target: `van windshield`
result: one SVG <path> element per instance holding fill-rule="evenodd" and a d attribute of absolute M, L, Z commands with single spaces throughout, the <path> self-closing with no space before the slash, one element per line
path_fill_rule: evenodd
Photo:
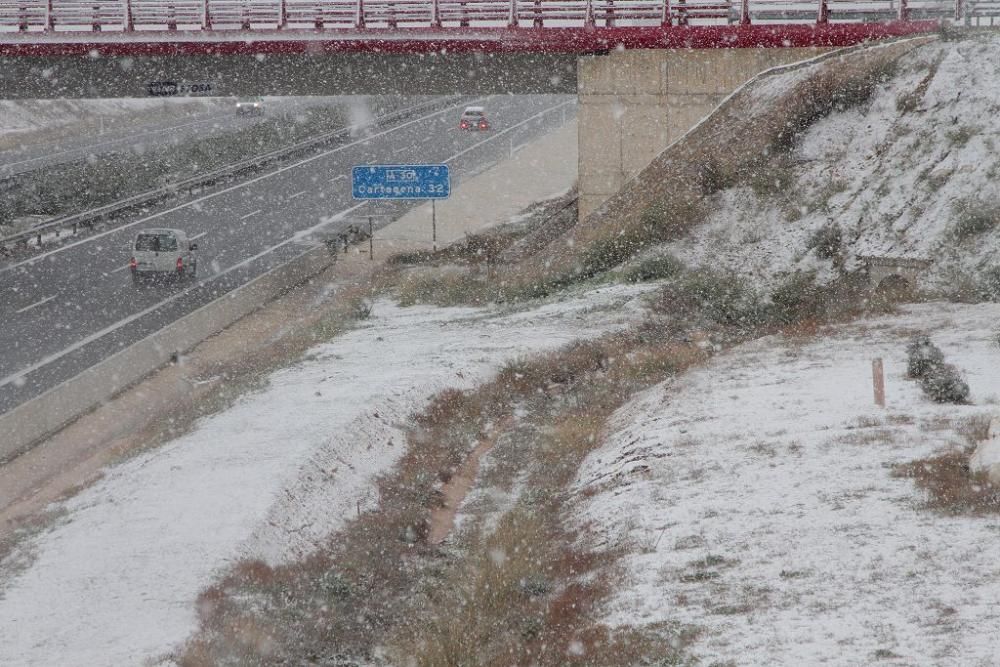
<path fill-rule="evenodd" d="M 159 234 L 145 233 L 137 236 L 135 246 L 135 251 L 153 251 L 157 252 L 177 250 L 178 244 L 177 240 L 175 236 L 167 233 Z"/>

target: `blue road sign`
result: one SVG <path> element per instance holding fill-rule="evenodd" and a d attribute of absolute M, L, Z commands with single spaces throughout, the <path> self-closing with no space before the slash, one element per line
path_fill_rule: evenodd
<path fill-rule="evenodd" d="M 383 199 L 444 199 L 450 196 L 450 178 L 449 167 L 443 164 L 431 165 L 376 165 L 354 166 L 352 170 L 352 186 L 353 198 L 362 200 Z"/>

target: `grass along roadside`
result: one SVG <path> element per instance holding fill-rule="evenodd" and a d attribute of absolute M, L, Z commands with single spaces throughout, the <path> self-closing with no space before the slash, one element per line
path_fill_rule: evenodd
<path fill-rule="evenodd" d="M 260 561 L 243 561 L 202 594 L 198 604 L 201 630 L 176 659 L 189 667 L 234 661 L 244 664 L 326 662 L 425 665 L 515 664 L 588 665 L 683 664 L 691 659 L 684 649 L 697 633 L 695 628 L 667 626 L 617 633 L 598 621 L 601 605 L 616 585 L 618 559 L 626 552 L 598 548 L 567 519 L 572 511 L 571 485 L 585 456 L 600 445 L 607 418 L 636 393 L 704 361 L 718 348 L 781 330 L 809 337 L 824 320 L 849 317 L 864 308 L 846 288 L 836 308 L 821 309 L 807 299 L 787 310 L 762 307 L 752 292 L 734 288 L 704 291 L 702 286 L 713 279 L 727 286 L 728 277 L 702 274 L 672 283 L 651 300 L 649 320 L 630 330 L 571 345 L 555 353 L 511 362 L 492 380 L 471 391 L 446 390 L 411 422 L 405 455 L 393 472 L 377 481 L 378 507 L 357 517 L 309 557 L 273 567 Z M 442 488 L 485 438 L 496 443 L 483 458 L 473 491 L 462 507 L 456 531 L 441 545 L 429 539 L 432 515 L 443 506 Z M 391 268 L 382 277 L 390 287 L 396 274 Z M 827 294 L 809 293 L 825 302 Z"/>

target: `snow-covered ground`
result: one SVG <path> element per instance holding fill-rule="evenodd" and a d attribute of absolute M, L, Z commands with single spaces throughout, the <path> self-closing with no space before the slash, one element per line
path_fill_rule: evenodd
<path fill-rule="evenodd" d="M 750 187 L 734 187 L 719 194 L 718 206 L 710 221 L 668 248 L 689 263 L 726 266 L 769 282 L 779 274 L 798 269 L 830 274 L 830 262 L 808 250 L 808 239 L 818 229 L 833 222 L 841 226 L 849 268 L 855 268 L 857 256 L 883 256 L 933 259 L 927 286 L 947 284 L 956 272 L 974 273 L 1000 262 L 1000 226 L 960 242 L 950 234 L 960 215 L 956 208 L 966 202 L 1000 205 L 1000 154 L 1000 125 L 996 121 L 1000 96 L 1000 36 L 967 41 L 930 43 L 900 58 L 897 74 L 866 103 L 822 118 L 808 129 L 793 152 L 790 185 L 774 195 L 758 196 Z M 801 69 L 765 78 L 754 85 L 751 106 L 763 107 L 787 92 L 809 71 Z"/>
<path fill-rule="evenodd" d="M 180 101 L 155 98 L 125 98 L 119 99 L 75 100 L 0 100 L 0 135 L 50 129 L 55 127 L 77 123 L 83 120 L 92 120 L 96 122 L 102 117 L 108 120 L 127 115 L 158 113 L 170 107 L 186 109 L 190 112 L 206 111 L 222 108 L 223 102 L 213 98 L 186 98 Z"/>
<path fill-rule="evenodd" d="M 955 430 L 970 416 L 1000 414 L 1000 346 L 997 341 L 1000 304 L 969 306 L 932 303 L 907 308 L 905 313 L 834 328 L 828 336 L 806 341 L 769 337 L 738 348 L 677 379 L 642 393 L 615 414 L 606 443 L 586 460 L 579 476 L 580 518 L 606 545 L 631 544 L 626 576 L 609 612 L 611 623 L 627 625 L 672 621 L 705 628 L 692 650 L 706 661 L 742 665 L 859 665 L 870 664 L 983 666 L 1000 664 L 1000 517 L 945 517 L 921 507 L 925 498 L 911 480 L 891 476 L 892 466 L 966 444 Z M 972 406 L 939 405 L 928 401 L 915 382 L 906 380 L 905 342 L 916 332 L 927 332 L 965 375 L 972 389 Z M 873 404 L 871 359 L 885 358 L 887 408 Z"/>
<path fill-rule="evenodd" d="M 373 503 L 372 480 L 402 456 L 405 440 L 400 426 L 438 390 L 475 386 L 511 358 L 552 349 L 568 342 L 623 327 L 641 315 L 638 297 L 648 286 L 603 288 L 524 312 L 418 307 L 403 309 L 381 300 L 361 327 L 313 349 L 299 365 L 273 374 L 266 388 L 246 397 L 231 409 L 202 421 L 192 433 L 107 470 L 102 480 L 59 507 L 65 514 L 58 524 L 28 541 L 6 564 L 30 554 L 34 559 L 26 569 L 0 580 L 0 664 L 5 665 L 135 665 L 171 650 L 196 627 L 195 597 L 223 567 L 240 557 L 255 556 L 277 561 L 309 550 L 356 511 L 357 504 Z"/>

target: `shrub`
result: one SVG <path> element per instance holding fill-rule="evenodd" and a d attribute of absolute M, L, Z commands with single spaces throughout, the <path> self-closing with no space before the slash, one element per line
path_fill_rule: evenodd
<path fill-rule="evenodd" d="M 669 253 L 645 258 L 635 265 L 626 270 L 624 276 L 627 281 L 635 283 L 672 278 L 684 271 L 685 267 L 681 261 Z"/>
<path fill-rule="evenodd" d="M 968 403 L 970 389 L 955 366 L 945 363 L 943 352 L 924 335 L 913 339 L 907 346 L 908 368 L 908 377 L 920 380 L 922 391 L 935 402 L 946 403 Z"/>
<path fill-rule="evenodd" d="M 994 266 L 984 271 L 980 279 L 978 290 L 983 300 L 991 301 L 995 302 L 1000 301 L 1000 266 Z"/>
<path fill-rule="evenodd" d="M 920 378 L 922 390 L 933 400 L 940 403 L 968 403 L 970 392 L 968 384 L 963 380 L 957 368 L 951 364 L 943 363 L 932 367 Z"/>
<path fill-rule="evenodd" d="M 728 326 L 757 327 L 766 321 L 766 309 L 759 296 L 748 284 L 744 278 L 735 273 L 729 272 L 721 273 L 702 269 L 688 273 L 678 281 L 666 287 L 660 295 L 658 306 L 664 312 L 700 315 L 716 323 Z"/>
<path fill-rule="evenodd" d="M 771 197 L 779 195 L 787 195 L 792 189 L 794 182 L 794 168 L 790 160 L 780 156 L 776 156 L 768 160 L 762 160 L 756 161 L 745 168 L 748 183 L 751 188 L 760 198 Z"/>
<path fill-rule="evenodd" d="M 945 133 L 948 141 L 958 147 L 964 147 L 968 142 L 978 131 L 978 129 L 969 125 L 963 125 Z"/>
<path fill-rule="evenodd" d="M 809 238 L 807 242 L 807 248 L 815 251 L 817 256 L 826 259 L 833 259 L 838 257 L 842 254 L 843 234 L 841 227 L 836 223 L 828 223 L 815 230 Z"/>
<path fill-rule="evenodd" d="M 927 336 L 920 336 L 911 340 L 907 346 L 908 376 L 913 379 L 921 379 L 933 369 L 944 363 L 944 356 L 941 350 L 933 344 Z"/>
<path fill-rule="evenodd" d="M 1000 222 L 1000 202 L 994 198 L 989 200 L 978 197 L 968 197 L 954 203 L 952 208 L 955 218 L 952 229 L 952 236 L 958 241 L 962 241 L 971 237 L 980 235 L 995 228 Z"/>
<path fill-rule="evenodd" d="M 815 284 L 815 272 L 796 272 L 775 288 L 771 294 L 772 310 L 771 317 L 778 324 L 789 324 L 805 319 L 817 317 L 824 312 L 826 291 Z"/>

